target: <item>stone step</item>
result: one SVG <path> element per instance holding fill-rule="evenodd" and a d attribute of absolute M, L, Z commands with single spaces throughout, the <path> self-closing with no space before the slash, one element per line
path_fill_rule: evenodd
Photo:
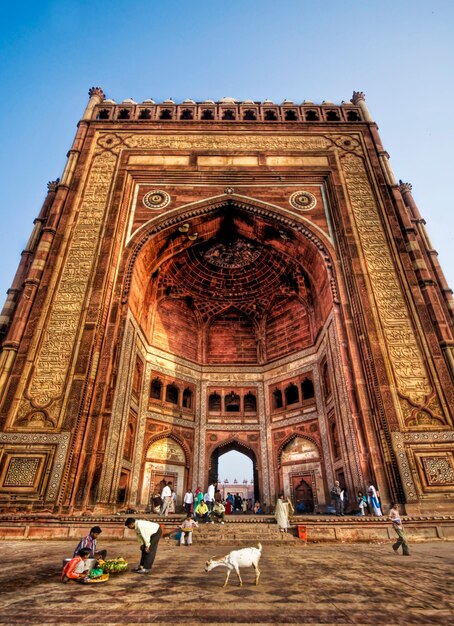
<path fill-rule="evenodd" d="M 260 542 L 263 545 L 304 545 L 304 542 L 297 538 L 296 528 L 292 528 L 286 533 L 280 532 L 276 523 L 241 523 L 229 522 L 222 525 L 218 523 L 199 524 L 198 528 L 193 531 L 193 543 L 200 545 L 227 545 L 252 546 Z"/>

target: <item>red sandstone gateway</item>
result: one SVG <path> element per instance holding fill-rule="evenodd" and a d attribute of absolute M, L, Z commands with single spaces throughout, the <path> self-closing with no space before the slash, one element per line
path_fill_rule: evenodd
<path fill-rule="evenodd" d="M 405 502 L 406 512 L 452 511 L 454 371 L 453 301 L 407 183 L 397 184 L 362 93 L 343 105 L 222 100 L 218 102 L 115 102 L 93 87 L 61 179 L 51 183 L 0 318 L 3 344 L 0 357 L 1 431 L 0 501 L 4 509 L 105 514 L 127 509 L 151 511 L 163 480 L 172 482 L 178 511 L 184 492 L 216 481 L 219 456 L 234 449 L 251 458 L 254 470 L 254 498 L 272 509 L 279 491 L 288 494 L 303 513 L 326 513 L 330 506 L 330 488 L 337 479 L 348 496 L 346 513 L 355 512 L 355 494 L 372 482 L 379 490 L 383 506 L 392 501 Z"/>

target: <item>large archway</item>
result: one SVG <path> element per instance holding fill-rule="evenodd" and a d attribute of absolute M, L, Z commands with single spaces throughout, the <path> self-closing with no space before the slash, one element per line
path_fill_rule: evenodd
<path fill-rule="evenodd" d="M 169 430 L 187 445 L 187 471 L 185 488 L 204 488 L 217 477 L 217 461 L 223 450 L 236 449 L 249 455 L 254 464 L 254 498 L 273 504 L 280 487 L 280 443 L 297 430 L 313 438 L 321 450 L 320 465 L 322 492 L 316 496 L 320 503 L 327 499 L 326 487 L 338 471 L 343 470 L 351 487 L 355 485 L 347 451 L 352 428 L 343 428 L 335 447 L 330 442 L 330 425 L 350 418 L 351 412 L 345 402 L 344 370 L 334 367 L 334 359 L 340 360 L 340 346 L 333 308 L 336 290 L 324 245 L 302 225 L 263 207 L 259 208 L 232 199 L 179 217 L 137 239 L 125 277 L 124 307 L 125 331 L 121 356 L 124 365 L 137 359 L 144 363 L 141 391 L 135 392 L 141 406 L 134 408 L 139 413 L 131 482 L 140 488 L 140 472 L 147 460 L 141 432 Z M 121 410 L 125 399 L 117 394 L 115 409 Z M 131 488 L 131 498 L 143 502 L 143 491 L 136 494 Z M 329 390 L 321 379 L 333 382 Z M 117 385 L 129 385 L 129 378 Z"/>
<path fill-rule="evenodd" d="M 209 482 L 218 483 L 220 478 L 219 471 L 219 461 L 220 457 L 233 451 L 239 452 L 249 458 L 252 463 L 252 470 L 254 490 L 254 501 L 260 501 L 260 485 L 257 459 L 254 451 L 237 441 L 233 440 L 222 444 L 213 450 L 210 457 L 209 470 Z"/>

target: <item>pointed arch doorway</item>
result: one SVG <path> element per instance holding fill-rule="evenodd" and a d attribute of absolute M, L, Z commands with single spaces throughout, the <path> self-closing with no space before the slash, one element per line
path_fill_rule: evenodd
<path fill-rule="evenodd" d="M 231 441 L 221 445 L 214 449 L 210 457 L 209 474 L 209 482 L 218 482 L 219 478 L 219 458 L 228 452 L 235 451 L 244 455 L 252 461 L 254 490 L 254 501 L 260 501 L 260 494 L 259 477 L 257 459 L 254 451 L 243 444 L 236 441 Z"/>

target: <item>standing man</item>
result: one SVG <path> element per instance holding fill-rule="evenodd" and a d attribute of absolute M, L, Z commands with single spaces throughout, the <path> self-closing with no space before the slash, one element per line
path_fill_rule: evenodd
<path fill-rule="evenodd" d="M 409 547 L 406 538 L 399 512 L 399 506 L 397 503 L 393 503 L 389 512 L 389 519 L 391 520 L 393 528 L 397 535 L 397 540 L 392 546 L 395 553 L 397 554 L 400 546 L 402 546 L 403 554 L 405 556 L 410 556 Z"/>
<path fill-rule="evenodd" d="M 161 509 L 161 515 L 168 516 L 170 504 L 171 503 L 172 493 L 171 486 L 172 488 L 172 484 L 169 480 L 162 490 L 161 495 L 161 502 L 162 500 Z"/>
<path fill-rule="evenodd" d="M 210 483 L 208 487 L 208 491 L 207 492 L 205 501 L 209 511 L 210 515 L 213 508 L 213 507 L 215 496 L 215 487 L 214 483 Z"/>
<path fill-rule="evenodd" d="M 338 517 L 342 515 L 342 511 L 341 490 L 339 481 L 336 480 L 331 490 L 331 497 L 334 503 L 335 513 Z"/>
<path fill-rule="evenodd" d="M 150 574 L 155 558 L 159 541 L 163 533 L 159 524 L 146 520 L 137 520 L 134 518 L 127 518 L 125 522 L 125 526 L 132 530 L 135 530 L 138 541 L 141 547 L 141 558 L 139 566 L 132 571 L 139 574 Z M 164 536 L 170 535 L 174 529 L 165 532 Z"/>
<path fill-rule="evenodd" d="M 183 499 L 186 514 L 188 515 L 191 513 L 191 509 L 193 506 L 194 500 L 194 496 L 192 492 L 188 489 L 185 494 L 184 497 L 184 501 Z"/>

